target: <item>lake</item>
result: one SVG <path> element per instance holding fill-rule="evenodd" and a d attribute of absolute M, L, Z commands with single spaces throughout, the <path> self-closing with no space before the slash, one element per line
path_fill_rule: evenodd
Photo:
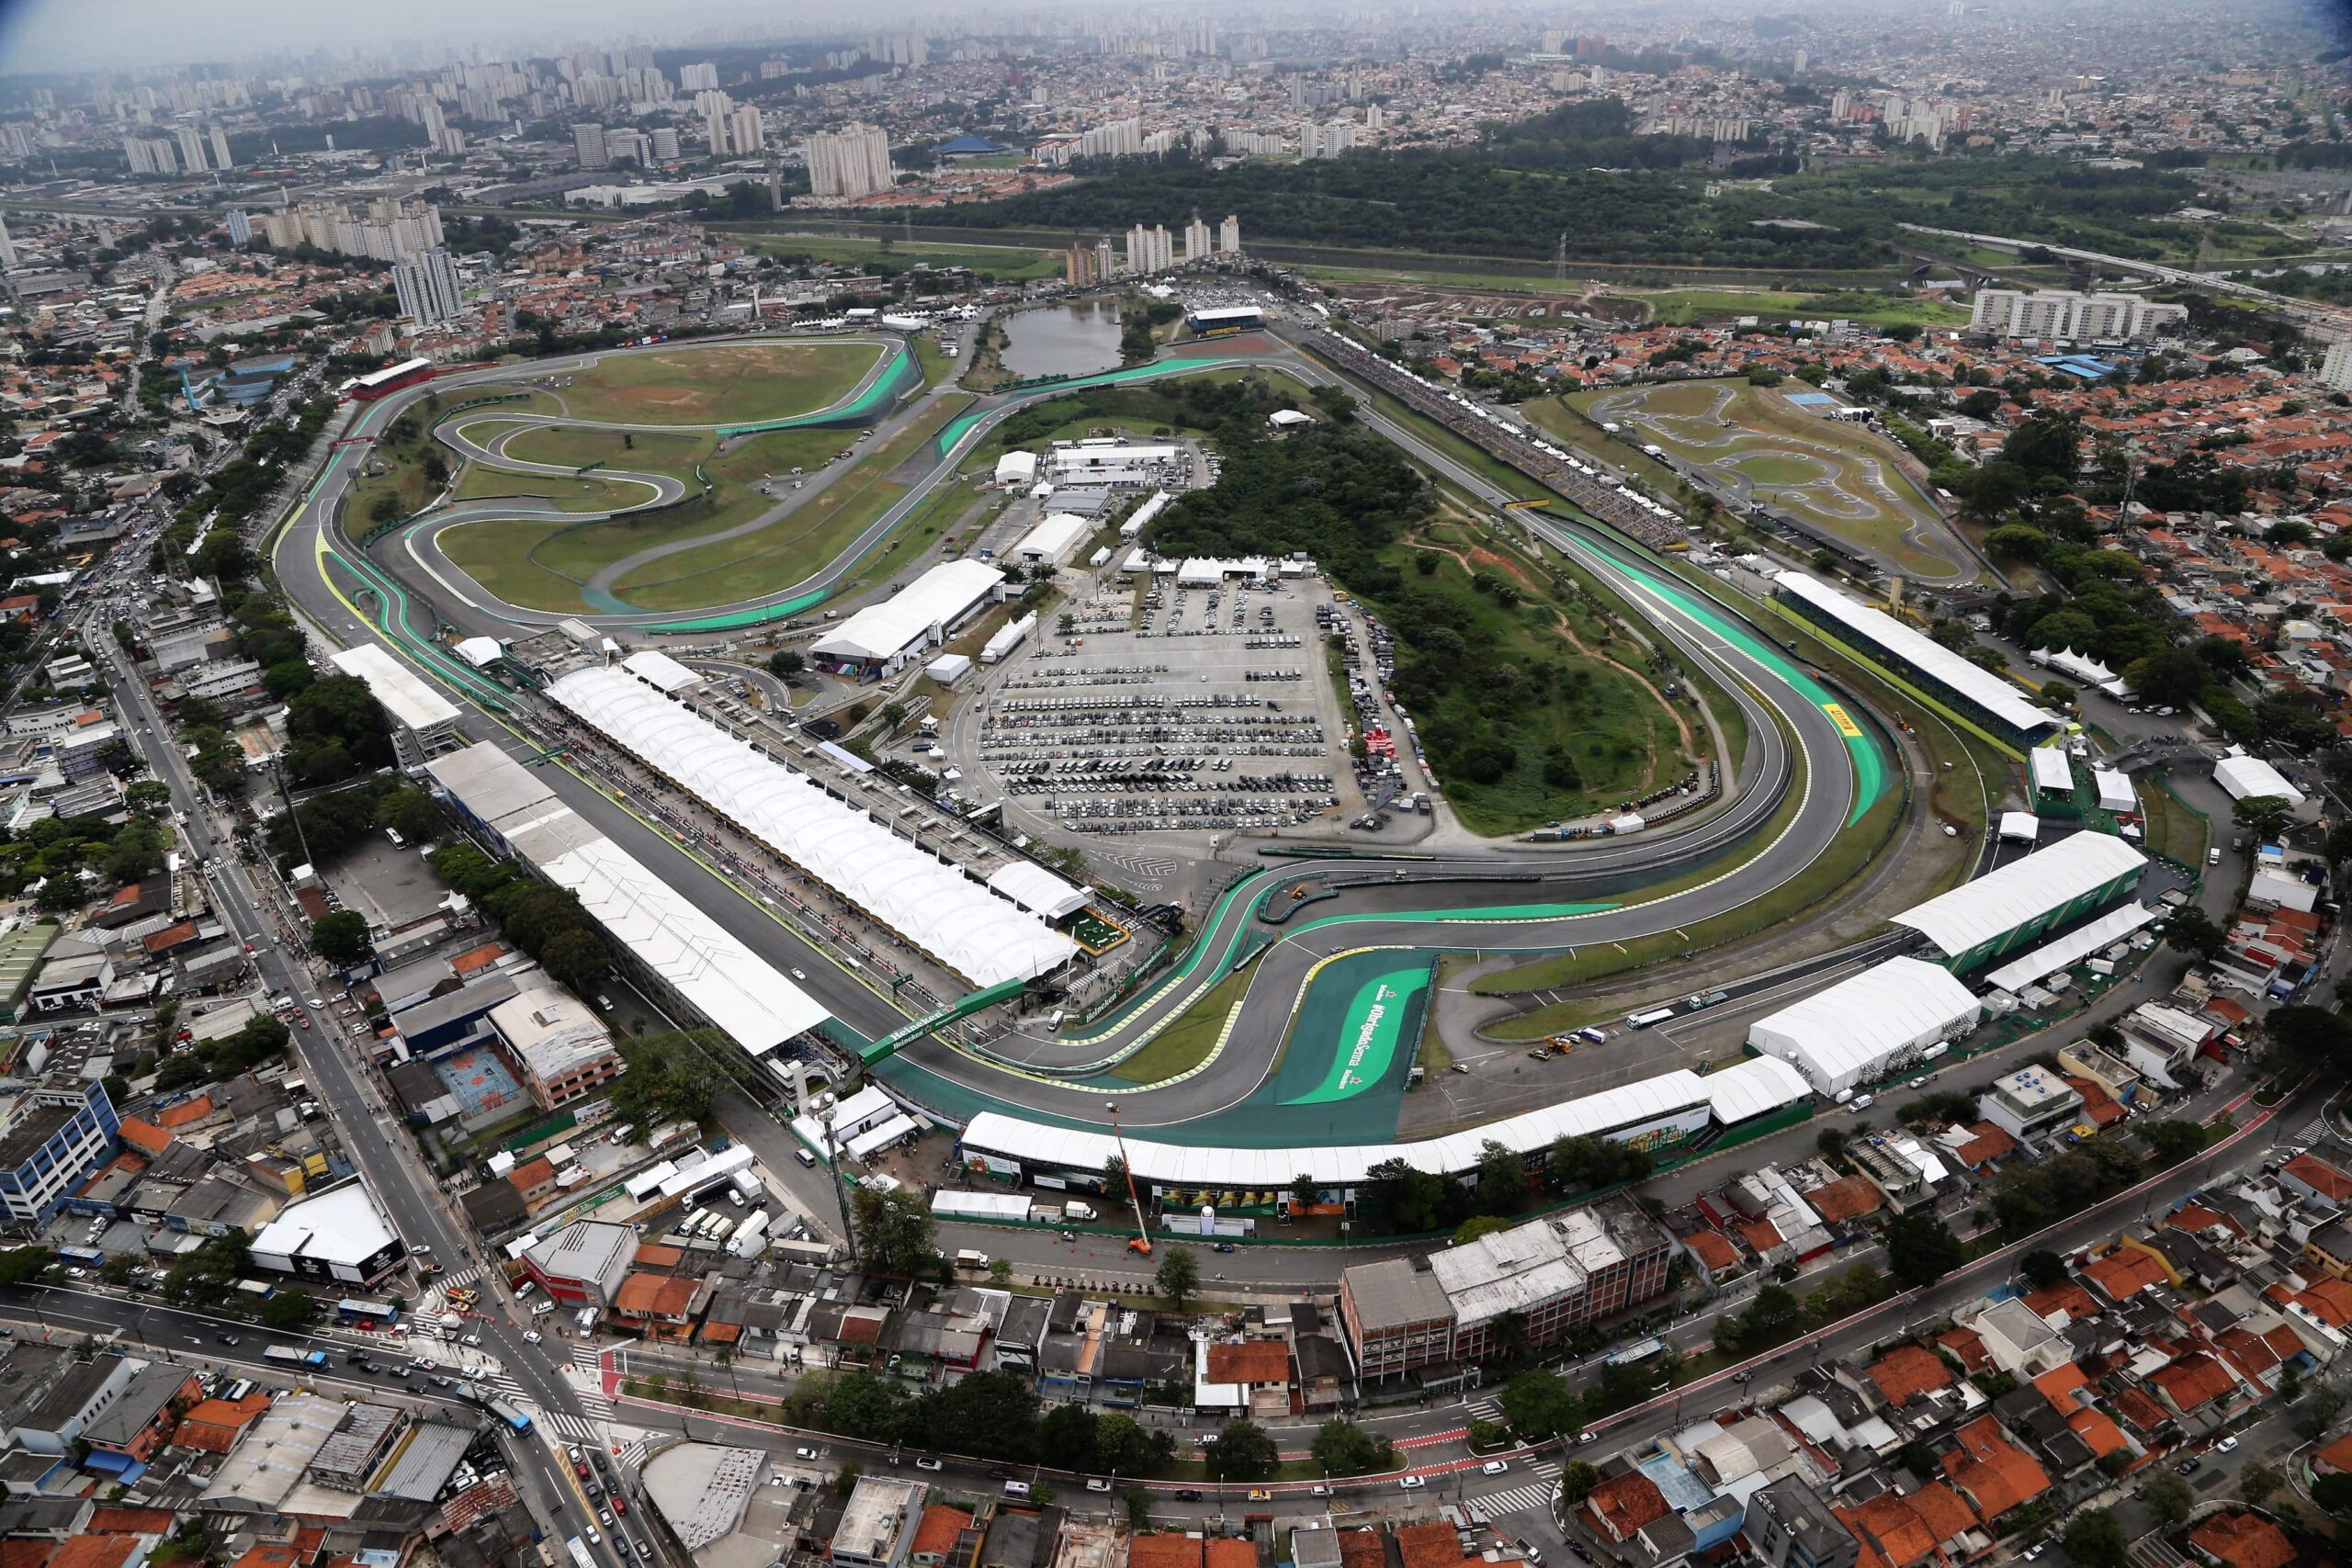
<path fill-rule="evenodd" d="M 1005 318 L 1002 323 L 1008 341 L 1000 356 L 1007 371 L 1020 380 L 1053 375 L 1081 376 L 1118 367 L 1120 364 L 1121 319 L 1115 299 L 1085 299 L 1018 311 Z"/>

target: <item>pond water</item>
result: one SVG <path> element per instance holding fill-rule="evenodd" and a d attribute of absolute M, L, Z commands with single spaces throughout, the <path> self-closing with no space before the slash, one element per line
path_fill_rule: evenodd
<path fill-rule="evenodd" d="M 1120 365 L 1121 321 L 1115 299 L 1085 299 L 1017 311 L 1002 321 L 1008 343 L 1000 355 L 1002 364 L 1013 377 L 1023 379 L 1050 375 L 1080 376 L 1114 368 Z"/>

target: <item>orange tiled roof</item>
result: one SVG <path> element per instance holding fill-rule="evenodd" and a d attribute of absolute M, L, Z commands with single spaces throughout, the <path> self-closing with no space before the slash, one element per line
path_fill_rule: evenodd
<path fill-rule="evenodd" d="M 1170 1532 L 1134 1536 L 1130 1542 L 1128 1557 L 1129 1568 L 1202 1568 L 1204 1560 L 1202 1539 L 1198 1536 Z"/>
<path fill-rule="evenodd" d="M 2134 1428 L 2143 1432 L 2154 1432 L 2169 1423 L 2171 1416 L 2160 1404 L 2138 1388 L 2124 1388 L 2111 1392 L 2110 1398 L 2115 1406 Z"/>
<path fill-rule="evenodd" d="M 1256 1568 L 1257 1559 L 1255 1544 L 1249 1540 L 1226 1538 L 1211 1538 L 1205 1541 L 1205 1568 Z"/>
<path fill-rule="evenodd" d="M 634 1259 L 635 1266 L 641 1269 L 673 1269 L 684 1256 L 683 1248 L 660 1244 L 641 1244 Z"/>
<path fill-rule="evenodd" d="M 1957 1435 L 1962 1447 L 1942 1456 L 1943 1469 L 1955 1485 L 1972 1499 L 1982 1517 L 1988 1521 L 2049 1491 L 2051 1482 L 2040 1465 L 2023 1450 L 2011 1441 L 1995 1419 L 1984 1416 L 1962 1427 Z"/>
<path fill-rule="evenodd" d="M 2352 1199 L 2352 1178 L 2307 1152 L 2295 1156 L 2281 1168 L 2281 1175 L 2292 1175 L 2320 1194 L 2339 1204 Z"/>
<path fill-rule="evenodd" d="M 302 1553 L 294 1546 L 271 1542 L 261 1542 L 249 1549 L 235 1561 L 232 1568 L 292 1568 L 302 1560 Z"/>
<path fill-rule="evenodd" d="M 1459 1533 L 1453 1525 L 1440 1521 L 1396 1527 L 1392 1532 L 1405 1568 L 1450 1568 L 1463 1561 Z"/>
<path fill-rule="evenodd" d="M 2081 1274 L 2095 1282 L 2112 1299 L 2120 1302 L 2139 1292 L 2165 1281 L 2165 1275 L 2160 1259 L 2154 1254 L 2136 1247 L 2119 1247 L 2082 1268 Z"/>
<path fill-rule="evenodd" d="M 1946 1485 L 1929 1483 L 1904 1499 L 1939 1543 L 1951 1540 L 1974 1528 L 1979 1522 L 1977 1514 L 1965 1498 Z"/>
<path fill-rule="evenodd" d="M 1970 1126 L 1971 1141 L 1957 1151 L 1957 1157 L 1964 1165 L 1973 1168 L 2014 1154 L 2018 1146 L 2015 1139 L 2003 1129 L 1989 1122 L 1980 1122 Z"/>
<path fill-rule="evenodd" d="M 177 1517 L 171 1509 L 119 1506 L 103 1506 L 94 1509 L 85 1529 L 89 1533 L 116 1535 L 168 1534 L 174 1528 Z"/>
<path fill-rule="evenodd" d="M 2098 1304 L 2082 1287 L 2069 1280 L 2053 1286 L 2032 1293 L 2024 1298 L 2024 1304 L 2038 1315 L 2046 1319 L 2061 1313 L 2068 1322 L 2098 1315 L 2100 1310 Z"/>
<path fill-rule="evenodd" d="M 2120 1428 L 2112 1418 L 2094 1406 L 2075 1411 L 2066 1417 L 2066 1424 L 2090 1449 L 2096 1459 L 2129 1447 Z"/>
<path fill-rule="evenodd" d="M 8 1539 L 0 1540 L 0 1568 L 45 1568 L 60 1544 L 48 1540 Z"/>
<path fill-rule="evenodd" d="M 1826 1184 L 1806 1195 L 1806 1201 L 1826 1222 L 1838 1223 L 1853 1220 L 1875 1212 L 1883 1206 L 1883 1200 L 1878 1189 L 1864 1177 L 1849 1176 Z"/>
<path fill-rule="evenodd" d="M 1602 1481 L 1587 1498 L 1587 1509 L 1604 1523 L 1614 1540 L 1627 1540 L 1634 1531 L 1664 1517 L 1670 1509 L 1656 1483 L 1637 1470 Z"/>
<path fill-rule="evenodd" d="M 2352 1432 L 2348 1432 L 2317 1450 L 2314 1456 L 2316 1461 L 2326 1466 L 2329 1470 L 2340 1472 L 2352 1472 Z"/>
<path fill-rule="evenodd" d="M 965 1510 L 944 1505 L 933 1504 L 924 1510 L 910 1550 L 917 1555 L 944 1555 L 953 1548 L 959 1534 L 972 1524 L 973 1516 Z"/>
<path fill-rule="evenodd" d="M 50 1561 L 50 1568 L 123 1568 L 128 1559 L 139 1550 L 138 1540 L 130 1536 L 83 1534 L 67 1540 Z"/>
<path fill-rule="evenodd" d="M 694 1278 L 633 1272 L 624 1280 L 612 1303 L 616 1312 L 626 1314 L 675 1317 L 686 1313 L 700 1285 Z"/>
<path fill-rule="evenodd" d="M 2293 1544 L 2275 1525 L 2250 1513 L 2214 1515 L 2188 1533 L 2189 1542 L 2233 1568 L 2288 1568 L 2297 1556 Z"/>
<path fill-rule="evenodd" d="M 2061 1414 L 2076 1409 L 2079 1403 L 2073 1395 L 2088 1386 L 2088 1381 L 2079 1367 L 2070 1360 L 2050 1370 L 2032 1380 L 2034 1384 Z"/>
<path fill-rule="evenodd" d="M 1938 1355 L 1917 1345 L 1906 1344 L 1895 1348 L 1863 1369 L 1892 1405 L 1900 1407 L 1917 1395 L 1951 1386 L 1957 1379 Z"/>
<path fill-rule="evenodd" d="M 1956 1326 L 1939 1335 L 1937 1344 L 1955 1355 L 1971 1373 L 1992 1370 L 1994 1364 L 1984 1348 L 1982 1337 L 1973 1328 Z"/>
<path fill-rule="evenodd" d="M 2180 1357 L 2152 1373 L 2145 1380 L 2166 1393 L 2176 1408 L 2185 1413 L 2231 1392 L 2237 1384 L 2228 1369 L 2213 1359 L 2200 1352 Z"/>
<path fill-rule="evenodd" d="M 1736 1251 L 1721 1233 L 1711 1228 L 1704 1228 L 1681 1238 L 1684 1246 L 1710 1270 L 1718 1270 L 1735 1266 L 1739 1258 Z"/>
<path fill-rule="evenodd" d="M 156 1120 L 165 1128 L 174 1128 L 199 1122 L 213 1112 L 214 1107 L 209 1095 L 201 1095 L 159 1110 Z"/>
<path fill-rule="evenodd" d="M 1875 1551 L 1890 1568 L 1906 1568 L 1928 1558 L 1939 1545 L 1926 1521 L 1899 1495 L 1888 1491 L 1857 1506 L 1832 1510 L 1867 1551 Z"/>
<path fill-rule="evenodd" d="M 159 1155 L 172 1141 L 174 1135 L 141 1117 L 130 1116 L 120 1119 L 119 1131 L 123 1142 L 151 1156 Z"/>
<path fill-rule="evenodd" d="M 1211 1344 L 1206 1350 L 1206 1371 L 1210 1382 L 1256 1385 L 1287 1383 L 1289 1377 L 1289 1353 L 1286 1346 L 1278 1340 L 1259 1340 L 1235 1344 Z"/>

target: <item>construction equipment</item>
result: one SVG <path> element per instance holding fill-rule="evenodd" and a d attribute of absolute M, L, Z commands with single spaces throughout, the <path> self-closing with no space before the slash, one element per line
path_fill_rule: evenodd
<path fill-rule="evenodd" d="M 1126 1243 L 1126 1250 L 1147 1258 L 1152 1256 L 1153 1247 L 1139 1201 L 1118 1120 L 1118 1105 L 1114 1100 L 1107 1104 L 1131 1208 L 1138 1233 Z"/>

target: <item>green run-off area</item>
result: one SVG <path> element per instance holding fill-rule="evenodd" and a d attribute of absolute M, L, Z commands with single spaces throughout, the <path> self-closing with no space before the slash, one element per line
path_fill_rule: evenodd
<path fill-rule="evenodd" d="M 1432 964 L 1427 954 L 1418 963 L 1400 963 L 1403 953 L 1386 952 L 1344 955 L 1329 963 L 1310 988 L 1274 1084 L 1274 1096 L 1284 1105 L 1322 1105 L 1350 1100 L 1381 1088 L 1401 1089 L 1424 1016 Z M 1330 1016 L 1336 1003 L 1345 1010 L 1337 1019 Z M 1311 1080 L 1312 1087 L 1295 1092 L 1299 1084 Z"/>

